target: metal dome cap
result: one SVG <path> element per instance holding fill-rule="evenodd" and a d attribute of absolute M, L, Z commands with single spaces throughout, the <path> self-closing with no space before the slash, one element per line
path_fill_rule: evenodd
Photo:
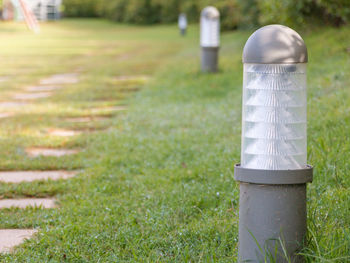
<path fill-rule="evenodd" d="M 306 46 L 303 39 L 297 32 L 290 28 L 282 25 L 268 25 L 259 29 L 252 34 L 247 41 L 244 47 L 242 59 L 244 63 L 269 64 L 298 63 L 304 63 L 308 62 L 308 55 Z"/>
<path fill-rule="evenodd" d="M 207 6 L 209 7 L 205 7 L 201 12 L 201 16 L 206 18 L 209 19 L 218 19 L 220 18 L 220 14 L 217 8 L 216 8 L 212 6 Z"/>

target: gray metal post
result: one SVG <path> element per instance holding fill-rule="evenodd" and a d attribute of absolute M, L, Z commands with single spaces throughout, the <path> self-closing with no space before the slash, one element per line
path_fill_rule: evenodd
<path fill-rule="evenodd" d="M 298 170 L 262 170 L 242 168 L 240 165 L 235 165 L 235 179 L 240 182 L 239 241 L 239 262 L 274 262 L 281 263 L 290 261 L 294 263 L 303 262 L 301 257 L 297 256 L 296 252 L 301 248 L 306 231 L 306 183 L 312 181 L 312 167 L 308 166 L 307 168 Z"/>
<path fill-rule="evenodd" d="M 201 68 L 202 72 L 217 72 L 218 70 L 218 55 L 219 47 L 202 47 L 201 50 Z"/>
<path fill-rule="evenodd" d="M 244 107 L 251 107 L 251 105 L 268 108 L 265 114 L 275 114 L 273 119 L 266 120 L 264 115 L 260 114 L 257 120 L 254 115 L 255 124 L 250 117 L 242 120 L 248 122 L 249 128 L 258 125 L 260 129 L 258 133 L 252 135 L 251 131 L 242 131 L 242 139 L 245 135 L 250 141 L 258 140 L 270 143 L 270 148 L 248 147 L 246 151 L 242 150 L 242 155 L 246 153 L 248 160 L 246 167 L 239 165 L 235 165 L 235 178 L 240 184 L 239 227 L 239 241 L 238 262 L 254 262 L 282 263 L 289 262 L 296 263 L 303 262 L 303 258 L 297 255 L 303 244 L 307 228 L 306 221 L 306 184 L 312 181 L 312 167 L 307 165 L 297 169 L 266 169 L 267 165 L 278 167 L 276 155 L 282 151 L 282 146 L 289 143 L 288 138 L 282 137 L 276 126 L 281 125 L 285 128 L 291 128 L 290 124 L 285 125 L 285 119 L 280 123 L 274 123 L 279 112 L 288 110 L 288 103 L 292 104 L 288 97 L 282 96 L 284 100 L 279 101 L 279 97 L 274 93 L 276 82 L 269 88 L 254 86 L 260 93 L 262 88 L 267 90 L 262 100 L 250 100 Z M 264 27 L 255 32 L 248 40 L 243 51 L 243 62 L 249 64 L 256 64 L 257 68 L 266 70 L 267 64 L 281 66 L 291 64 L 290 68 L 282 67 L 282 81 L 289 69 L 294 70 L 293 65 L 307 62 L 307 50 L 303 40 L 297 33 L 289 28 L 278 25 Z M 248 166 L 261 165 L 261 159 L 257 162 L 249 163 L 253 154 L 256 158 L 264 158 L 269 161 L 265 168 L 252 168 Z M 279 89 L 276 93 L 290 94 L 290 90 Z M 295 84 L 288 83 L 282 87 L 297 89 L 297 86 L 287 86 Z M 265 133 L 260 127 L 269 127 L 269 131 Z M 271 82 L 274 73 L 265 78 Z M 272 155 L 260 157 L 264 152 Z M 286 149 L 295 150 L 291 144 Z M 276 140 L 280 140 L 281 145 L 277 146 Z M 264 77 L 258 76 L 259 80 L 264 81 Z M 278 105 L 271 111 L 272 105 Z M 250 88 L 248 92 L 252 92 Z"/>

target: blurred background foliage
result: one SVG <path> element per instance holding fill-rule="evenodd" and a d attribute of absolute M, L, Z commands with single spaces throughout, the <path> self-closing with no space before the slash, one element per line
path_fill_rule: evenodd
<path fill-rule="evenodd" d="M 296 27 L 313 24 L 325 24 L 335 26 L 339 26 L 349 23 L 350 19 L 350 0 L 238 0 L 64 0 L 64 15 L 68 17 L 104 17 L 119 22 L 142 24 L 169 23 L 177 22 L 179 12 L 185 12 L 190 22 L 198 22 L 201 9 L 208 5 L 212 5 L 218 8 L 221 14 L 222 30 L 230 30 L 238 28 L 252 28 L 258 26 L 267 24 L 278 23 Z"/>

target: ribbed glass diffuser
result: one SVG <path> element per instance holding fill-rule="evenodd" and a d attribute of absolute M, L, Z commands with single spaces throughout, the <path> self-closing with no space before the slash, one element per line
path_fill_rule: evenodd
<path fill-rule="evenodd" d="M 244 67 L 243 100 L 241 166 L 245 168 L 273 170 L 278 170 L 301 169 L 306 167 L 307 155 L 306 112 L 306 63 L 290 64 L 252 64 L 246 63 Z"/>
<path fill-rule="evenodd" d="M 186 29 L 187 27 L 187 18 L 186 14 L 182 13 L 181 13 L 178 18 L 178 27 L 181 29 Z"/>
<path fill-rule="evenodd" d="M 220 43 L 220 15 L 218 10 L 214 7 L 209 6 L 209 7 L 204 8 L 201 13 L 200 24 L 200 43 L 201 47 L 219 47 Z"/>

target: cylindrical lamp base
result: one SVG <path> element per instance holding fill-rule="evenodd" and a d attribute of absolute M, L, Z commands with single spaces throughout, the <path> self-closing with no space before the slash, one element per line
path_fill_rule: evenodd
<path fill-rule="evenodd" d="M 240 189 L 239 234 L 239 241 L 238 262 L 276 262 L 280 263 L 289 262 L 296 263 L 303 262 L 302 258 L 295 254 L 301 248 L 307 228 L 306 221 L 306 183 L 302 184 L 278 185 L 265 185 L 240 182 Z"/>
<path fill-rule="evenodd" d="M 219 47 L 202 47 L 201 56 L 201 68 L 202 72 L 217 72 L 218 70 L 218 59 Z"/>

